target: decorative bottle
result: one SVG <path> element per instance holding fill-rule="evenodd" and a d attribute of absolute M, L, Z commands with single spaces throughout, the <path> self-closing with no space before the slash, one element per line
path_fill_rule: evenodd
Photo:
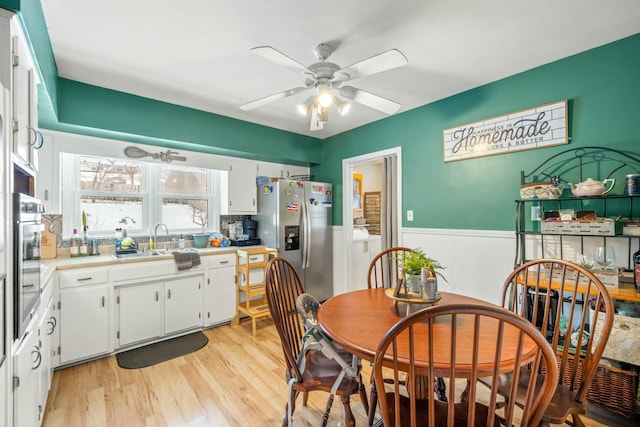
<path fill-rule="evenodd" d="M 82 238 L 78 239 L 80 240 L 79 252 L 80 256 L 87 256 L 89 255 L 88 242 L 88 237 L 86 231 L 84 229 Z"/>
<path fill-rule="evenodd" d="M 78 232 L 77 228 L 74 228 L 70 243 L 70 255 L 71 257 L 75 257 L 79 256 L 79 239 Z"/>

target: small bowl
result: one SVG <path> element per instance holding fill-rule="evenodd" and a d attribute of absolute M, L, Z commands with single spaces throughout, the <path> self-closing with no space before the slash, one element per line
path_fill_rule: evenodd
<path fill-rule="evenodd" d="M 206 248 L 209 240 L 209 234 L 193 234 L 194 247 L 199 248 Z"/>

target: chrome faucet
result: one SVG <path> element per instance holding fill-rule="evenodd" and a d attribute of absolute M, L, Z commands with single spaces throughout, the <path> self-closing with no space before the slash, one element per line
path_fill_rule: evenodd
<path fill-rule="evenodd" d="M 159 249 L 157 245 L 157 240 L 158 228 L 160 227 L 164 227 L 167 236 L 169 236 L 169 233 L 167 225 L 163 223 L 157 223 L 155 226 L 154 230 L 154 234 L 153 241 L 154 249 L 157 250 Z"/>

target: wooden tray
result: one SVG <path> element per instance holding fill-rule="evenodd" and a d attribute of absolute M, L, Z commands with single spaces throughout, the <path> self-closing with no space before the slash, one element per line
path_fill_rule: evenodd
<path fill-rule="evenodd" d="M 401 294 L 397 296 L 394 296 L 395 288 L 390 288 L 385 290 L 386 296 L 394 300 L 407 303 L 414 304 L 433 304 L 440 300 L 441 296 L 439 292 L 436 292 L 436 299 L 424 299 L 415 294 Z"/>

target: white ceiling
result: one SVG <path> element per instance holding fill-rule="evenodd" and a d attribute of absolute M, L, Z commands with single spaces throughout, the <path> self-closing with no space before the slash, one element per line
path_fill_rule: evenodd
<path fill-rule="evenodd" d="M 269 45 L 306 66 L 317 61 L 312 51 L 318 43 L 328 43 L 336 49 L 329 60 L 343 67 L 393 48 L 400 50 L 409 61 L 406 66 L 349 81 L 350 85 L 403 104 L 397 114 L 482 85 L 640 32 L 640 0 L 540 0 L 535 2 L 519 0 L 327 0 L 321 1 L 299 0 L 41 0 L 59 73 L 61 77 L 319 138 L 324 138 L 385 118 L 383 113 L 356 103 L 345 117 L 332 108 L 328 123 L 323 130 L 310 132 L 308 119 L 298 113 L 295 106 L 307 98 L 309 93 L 299 94 L 250 111 L 241 111 L 238 106 L 303 84 L 302 77 L 251 52 L 252 47 Z"/>

